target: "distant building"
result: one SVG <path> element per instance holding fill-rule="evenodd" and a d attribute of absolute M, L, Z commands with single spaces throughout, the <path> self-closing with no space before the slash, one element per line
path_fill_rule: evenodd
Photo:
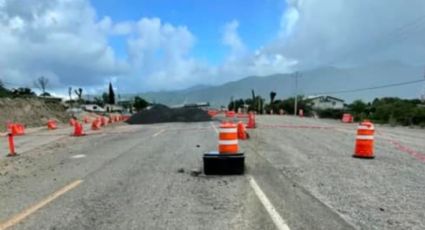
<path fill-rule="evenodd" d="M 104 108 L 106 111 L 107 112 L 122 112 L 124 111 L 124 107 L 120 105 L 116 105 L 106 104 L 104 107 Z"/>
<path fill-rule="evenodd" d="M 313 109 L 343 109 L 344 107 L 344 100 L 335 97 L 329 96 L 310 96 L 306 98 L 311 102 Z"/>
<path fill-rule="evenodd" d="M 106 110 L 100 106 L 95 104 L 86 104 L 81 106 L 83 110 L 90 112 L 106 112 Z"/>

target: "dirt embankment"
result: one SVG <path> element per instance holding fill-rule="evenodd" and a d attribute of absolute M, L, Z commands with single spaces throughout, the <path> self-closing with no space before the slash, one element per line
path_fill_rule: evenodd
<path fill-rule="evenodd" d="M 69 117 L 66 113 L 64 106 L 59 103 L 49 102 L 45 102 L 41 99 L 29 98 L 0 98 L 0 131 L 6 131 L 6 124 L 9 122 L 15 122 L 22 123 L 28 127 L 32 127 L 41 126 L 45 125 L 48 119 L 56 119 L 62 122 L 66 122 Z"/>

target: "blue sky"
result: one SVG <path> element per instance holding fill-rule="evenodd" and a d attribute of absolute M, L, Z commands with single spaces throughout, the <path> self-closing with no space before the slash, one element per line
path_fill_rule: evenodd
<path fill-rule="evenodd" d="M 221 64 L 227 54 L 228 50 L 222 43 L 222 32 L 224 25 L 230 21 L 235 20 L 239 22 L 238 32 L 248 50 L 254 50 L 269 42 L 276 37 L 280 27 L 280 20 L 287 4 L 280 0 L 235 0 L 231 1 L 225 0 L 181 0 L 177 1 L 161 0 L 92 0 L 92 4 L 96 10 L 99 18 L 109 16 L 114 21 L 135 21 L 143 17 L 154 18 L 160 18 L 163 22 L 170 23 L 174 25 L 183 25 L 189 28 L 196 38 L 196 43 L 191 52 L 195 58 L 206 61 L 210 64 L 215 65 Z M 110 37 L 111 44 L 119 56 L 125 56 L 126 42 L 125 37 Z"/>
<path fill-rule="evenodd" d="M 408 4 L 401 0 L 372 1 L 366 0 L 173 0 L 0 0 L 0 79 L 10 87 L 32 87 L 39 76 L 48 77 L 52 90 L 65 96 L 69 87 L 83 87 L 88 94 L 101 94 L 111 81 L 120 92 L 127 93 L 182 89 L 200 84 L 217 85 L 251 76 L 265 76 L 280 73 L 304 72 L 330 66 L 340 68 L 364 68 L 374 63 L 399 63 L 409 69 L 413 66 L 421 70 L 420 74 L 403 72 L 398 73 L 399 81 L 409 80 L 422 75 L 425 57 L 425 0 L 410 0 Z M 388 84 L 388 76 L 376 76 L 371 73 L 377 85 Z M 329 83 L 318 79 L 316 88 L 330 89 Z M 22 1 L 31 2 L 23 5 Z M 354 75 L 349 79 L 357 79 Z"/>

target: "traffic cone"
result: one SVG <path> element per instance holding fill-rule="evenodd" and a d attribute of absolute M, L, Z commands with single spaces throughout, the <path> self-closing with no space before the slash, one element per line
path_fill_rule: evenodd
<path fill-rule="evenodd" d="M 243 140 L 247 139 L 246 131 L 244 125 L 240 120 L 237 125 L 238 140 L 239 139 Z"/>
<path fill-rule="evenodd" d="M 106 118 L 103 116 L 102 115 L 100 119 L 101 123 L 101 126 L 105 126 L 106 124 Z"/>
<path fill-rule="evenodd" d="M 367 158 L 371 159 L 374 158 L 374 131 L 375 133 L 374 124 L 367 120 L 360 123 L 357 130 L 357 134 L 356 138 L 355 149 L 353 157 L 360 158 Z"/>
<path fill-rule="evenodd" d="M 255 121 L 255 117 L 253 113 L 251 112 L 250 111 L 248 118 L 248 123 L 246 127 L 247 128 L 252 129 L 256 127 Z"/>
<path fill-rule="evenodd" d="M 50 131 L 51 130 L 57 129 L 57 124 L 55 120 L 49 120 L 47 123 L 47 127 Z"/>
<path fill-rule="evenodd" d="M 100 123 L 101 123 L 99 119 L 95 119 L 92 123 L 91 129 L 94 130 L 99 130 L 100 128 Z"/>
<path fill-rule="evenodd" d="M 78 136 L 83 136 L 86 134 L 84 133 L 83 132 L 83 125 L 78 122 L 76 122 L 74 126 L 74 131 L 73 136 L 80 137 Z"/>

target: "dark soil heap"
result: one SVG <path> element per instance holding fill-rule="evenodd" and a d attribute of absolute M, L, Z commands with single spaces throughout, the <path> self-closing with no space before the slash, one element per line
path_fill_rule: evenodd
<path fill-rule="evenodd" d="M 185 108 L 187 107 L 179 108 L 175 108 L 173 109 L 161 104 L 155 104 L 150 109 L 144 110 L 135 114 L 128 119 L 126 123 L 133 124 L 148 124 L 170 122 L 196 122 L 211 121 L 211 118 L 206 111 L 202 110 L 198 108 Z"/>

